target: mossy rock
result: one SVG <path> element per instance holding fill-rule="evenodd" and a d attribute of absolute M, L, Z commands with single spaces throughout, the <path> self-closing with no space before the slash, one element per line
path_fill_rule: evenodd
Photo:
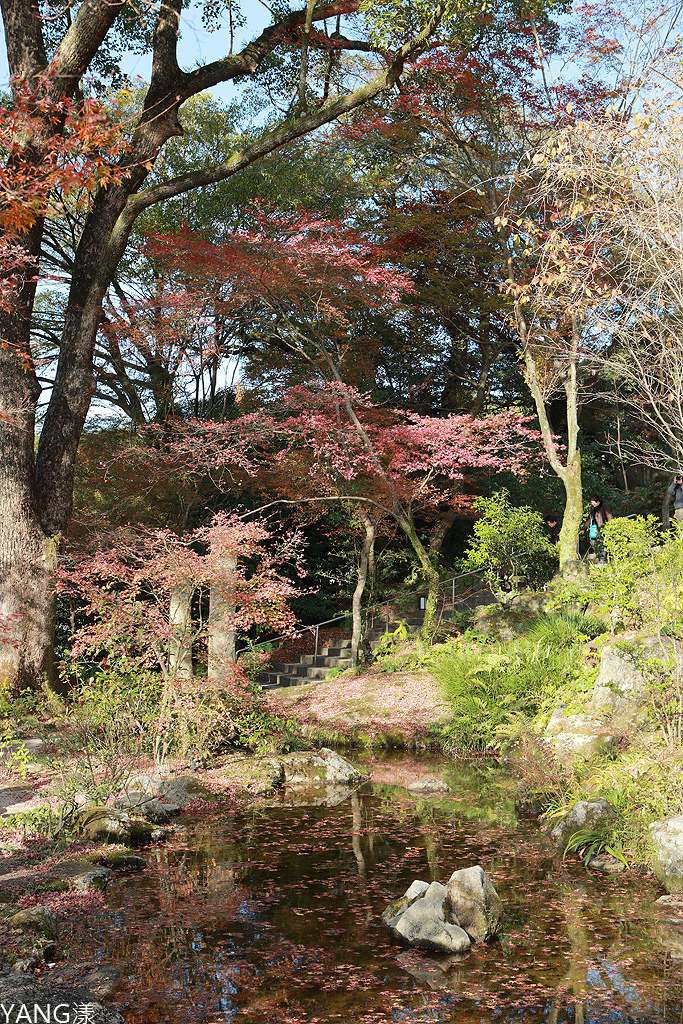
<path fill-rule="evenodd" d="M 68 891 L 70 887 L 68 882 L 66 879 L 57 877 L 47 879 L 36 887 L 35 892 L 57 892 Z"/>
<path fill-rule="evenodd" d="M 106 866 L 115 871 L 126 871 L 141 870 L 146 866 L 146 862 L 145 858 L 137 854 L 126 851 L 114 851 L 106 854 Z"/>
<path fill-rule="evenodd" d="M 45 907 L 39 906 L 22 910 L 9 918 L 9 924 L 25 932 L 33 933 L 45 939 L 52 940 L 56 939 L 58 934 L 58 920 L 55 912 Z"/>

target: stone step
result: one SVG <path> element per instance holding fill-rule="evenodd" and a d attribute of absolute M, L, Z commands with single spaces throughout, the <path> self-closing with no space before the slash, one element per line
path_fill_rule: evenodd
<path fill-rule="evenodd" d="M 347 657 L 331 657 L 323 655 L 314 656 L 313 654 L 300 655 L 300 663 L 305 666 L 321 666 L 329 668 L 347 668 L 351 663 L 350 655 Z"/>

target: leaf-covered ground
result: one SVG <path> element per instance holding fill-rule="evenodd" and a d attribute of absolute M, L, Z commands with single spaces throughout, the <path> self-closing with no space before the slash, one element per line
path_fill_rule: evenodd
<path fill-rule="evenodd" d="M 273 710 L 297 720 L 303 726 L 324 726 L 340 733 L 359 731 L 371 736 L 390 732 L 417 739 L 425 736 L 448 717 L 448 710 L 441 693 L 440 685 L 429 673 L 422 671 L 409 671 L 386 674 L 370 670 L 356 676 L 348 674 L 299 686 L 270 691 L 268 698 Z"/>

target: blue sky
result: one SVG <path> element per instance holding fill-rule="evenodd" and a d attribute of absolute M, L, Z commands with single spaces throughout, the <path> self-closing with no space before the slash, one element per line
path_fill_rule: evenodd
<path fill-rule="evenodd" d="M 200 64 L 204 64 L 225 55 L 229 46 L 227 32 L 207 32 L 202 25 L 200 9 L 194 8 L 184 12 L 182 23 L 179 55 L 181 66 L 188 70 Z M 242 0 L 242 10 L 248 24 L 238 32 L 238 44 L 244 44 L 259 33 L 272 20 L 268 11 L 258 0 Z M 129 75 L 149 81 L 151 69 L 151 54 L 131 55 L 123 61 L 123 68 Z M 9 75 L 4 40 L 4 32 L 0 20 L 0 36 L 2 43 L 0 50 L 0 88 L 6 87 Z M 235 88 L 229 84 L 211 91 L 213 96 L 227 101 L 234 98 L 236 94 Z"/>

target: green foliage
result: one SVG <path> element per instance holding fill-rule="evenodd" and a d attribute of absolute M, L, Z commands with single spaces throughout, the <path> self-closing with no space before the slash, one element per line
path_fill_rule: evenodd
<path fill-rule="evenodd" d="M 549 581 L 557 570 L 558 558 L 556 550 L 547 537 L 544 522 L 540 513 L 526 506 L 515 507 L 510 504 L 508 491 L 502 490 L 487 498 L 483 497 L 475 500 L 474 507 L 481 517 L 474 523 L 474 535 L 466 552 L 465 567 L 479 569 L 493 587 L 514 590 L 523 582 L 536 590 Z"/>
<path fill-rule="evenodd" d="M 576 852 L 587 866 L 592 857 L 602 853 L 607 853 L 626 864 L 620 840 L 615 837 L 620 825 L 612 821 L 606 821 L 597 824 L 593 827 L 577 831 L 569 838 L 563 854 L 563 861 L 569 853 Z"/>
<path fill-rule="evenodd" d="M 441 648 L 432 664 L 432 672 L 441 681 L 453 715 L 450 734 L 457 747 L 468 749 L 485 749 L 499 746 L 502 738 L 511 735 L 510 727 L 516 723 L 529 721 L 550 710 L 560 689 L 580 679 L 584 671 L 580 645 L 600 627 L 594 620 L 575 615 L 562 622 L 563 616 L 539 616 L 528 632 L 512 643 L 498 642 L 479 647 L 452 645 L 450 650 Z"/>
<path fill-rule="evenodd" d="M 655 516 L 613 519 L 602 527 L 602 540 L 607 560 L 605 564 L 589 564 L 587 577 L 582 580 L 573 579 L 554 588 L 553 602 L 557 607 L 567 603 L 588 603 L 599 612 L 604 613 L 614 623 L 621 623 L 627 627 L 650 626 L 663 631 L 678 627 L 683 617 L 683 534 L 677 529 L 671 532 L 663 532 Z"/>

